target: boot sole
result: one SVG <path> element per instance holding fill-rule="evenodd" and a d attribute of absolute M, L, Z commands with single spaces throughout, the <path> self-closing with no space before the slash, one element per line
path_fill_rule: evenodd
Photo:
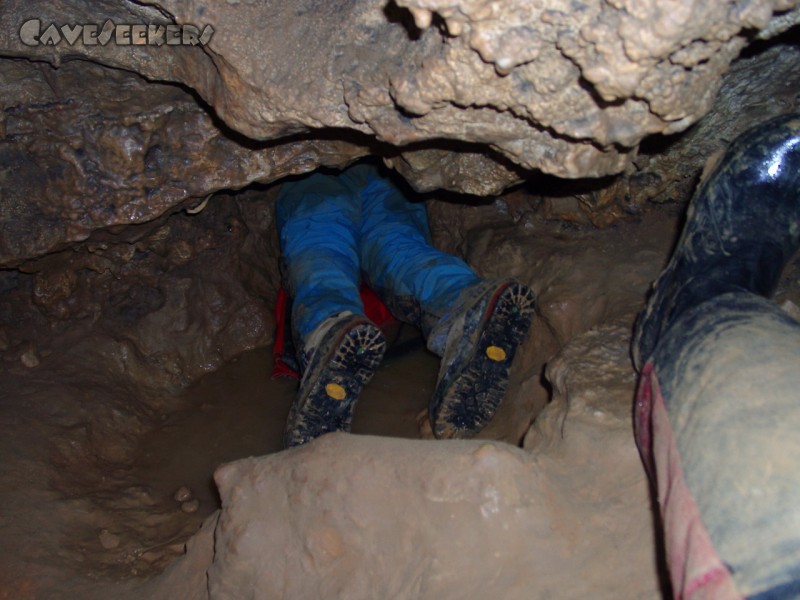
<path fill-rule="evenodd" d="M 362 388 L 372 377 L 380 364 L 387 344 L 380 329 L 369 321 L 362 321 L 334 334 L 340 337 L 331 344 L 331 349 L 319 362 L 322 366 L 309 365 L 306 371 L 317 374 L 301 382 L 301 388 L 289 414 L 284 441 L 286 447 L 301 445 L 321 435 L 334 431 L 350 431 L 353 414 Z"/>
<path fill-rule="evenodd" d="M 494 416 L 506 393 L 511 366 L 518 347 L 524 340 L 530 327 L 536 304 L 533 294 L 527 287 L 514 281 L 497 289 L 484 314 L 480 334 L 471 354 L 465 358 L 463 366 L 454 368 L 451 375 L 442 379 L 437 387 L 432 403 L 431 420 L 435 437 L 443 439 L 472 437 L 485 427 Z"/>

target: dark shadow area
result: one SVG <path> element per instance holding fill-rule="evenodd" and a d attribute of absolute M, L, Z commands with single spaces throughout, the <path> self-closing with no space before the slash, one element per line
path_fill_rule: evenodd
<path fill-rule="evenodd" d="M 750 41 L 740 54 L 738 58 L 752 58 L 777 45 L 788 45 L 800 47 L 800 25 L 794 25 L 782 33 L 772 38 L 765 40 L 756 38 L 758 31 L 749 30 L 744 33 Z"/>
<path fill-rule="evenodd" d="M 540 172 L 533 174 L 520 186 L 529 193 L 558 198 L 588 194 L 602 190 L 608 187 L 616 180 L 618 176 L 609 176 L 596 178 L 564 179 Z"/>
<path fill-rule="evenodd" d="M 421 37 L 422 31 L 416 25 L 413 16 L 407 8 L 399 7 L 394 0 L 390 0 L 383 8 L 383 13 L 389 23 L 397 24 L 403 27 L 411 41 L 416 41 Z"/>

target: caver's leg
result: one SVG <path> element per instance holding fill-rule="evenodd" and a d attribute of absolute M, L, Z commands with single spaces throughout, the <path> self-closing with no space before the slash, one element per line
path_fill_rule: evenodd
<path fill-rule="evenodd" d="M 289 413 L 285 435 L 285 446 L 299 445 L 330 431 L 349 430 L 360 391 L 380 364 L 386 344 L 382 332 L 365 317 L 358 290 L 360 277 L 358 250 L 361 209 L 359 191 L 363 183 L 360 176 L 364 168 L 356 166 L 350 171 L 335 174 L 317 173 L 309 177 L 284 184 L 278 199 L 277 218 L 284 271 L 292 301 L 292 326 L 298 352 L 302 375 L 299 391 Z"/>
<path fill-rule="evenodd" d="M 470 437 L 482 429 L 493 417 L 506 392 L 510 368 L 517 348 L 526 336 L 534 311 L 534 295 L 521 283 L 510 280 L 485 280 L 478 277 L 466 263 L 431 246 L 426 213 L 423 204 L 411 202 L 386 178 L 375 171 L 362 194 L 363 204 L 360 255 L 363 272 L 368 282 L 398 317 L 419 325 L 427 339 L 429 349 L 443 358 L 439 378 L 429 411 L 434 433 L 439 438 Z"/>
<path fill-rule="evenodd" d="M 800 435 L 800 325 L 767 299 L 777 285 L 781 271 L 800 244 L 800 117 L 793 115 L 771 121 L 738 137 L 693 197 L 684 231 L 671 261 L 655 285 L 652 296 L 638 323 L 633 351 L 642 372 L 636 408 L 637 441 L 656 485 L 665 531 L 667 560 L 676 596 L 687 598 L 800 598 Z"/>

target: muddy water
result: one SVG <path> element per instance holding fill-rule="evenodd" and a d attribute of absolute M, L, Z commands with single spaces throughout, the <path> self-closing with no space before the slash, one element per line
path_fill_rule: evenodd
<path fill-rule="evenodd" d="M 203 378 L 185 392 L 186 408 L 170 416 L 155 430 L 142 438 L 134 477 L 148 487 L 164 510 L 170 505 L 177 511 L 182 505 L 173 498 L 174 492 L 184 486 L 191 490 L 192 498 L 200 501 L 199 510 L 183 517 L 197 524 L 218 507 L 219 503 L 212 477 L 213 472 L 220 464 L 253 455 L 261 455 L 281 451 L 284 422 L 296 390 L 296 381 L 292 379 L 271 379 L 272 366 L 271 347 L 245 353 L 219 370 Z M 439 361 L 406 333 L 407 349 L 398 356 L 389 356 L 362 394 L 353 422 L 353 433 L 414 438 L 419 437 L 418 417 L 426 408 L 434 387 Z"/>

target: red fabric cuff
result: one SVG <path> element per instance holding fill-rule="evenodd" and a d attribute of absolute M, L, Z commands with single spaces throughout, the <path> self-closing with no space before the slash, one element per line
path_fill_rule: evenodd
<path fill-rule="evenodd" d="M 290 315 L 290 300 L 285 290 L 281 288 L 278 293 L 275 310 L 276 318 L 276 332 L 273 350 L 273 369 L 272 378 L 287 377 L 299 379 L 300 375 L 289 363 L 294 363 L 294 357 L 287 357 L 287 341 L 287 336 L 291 336 Z M 397 321 L 386 306 L 372 289 L 362 283 L 359 291 L 366 317 L 379 327 L 382 327 Z"/>

